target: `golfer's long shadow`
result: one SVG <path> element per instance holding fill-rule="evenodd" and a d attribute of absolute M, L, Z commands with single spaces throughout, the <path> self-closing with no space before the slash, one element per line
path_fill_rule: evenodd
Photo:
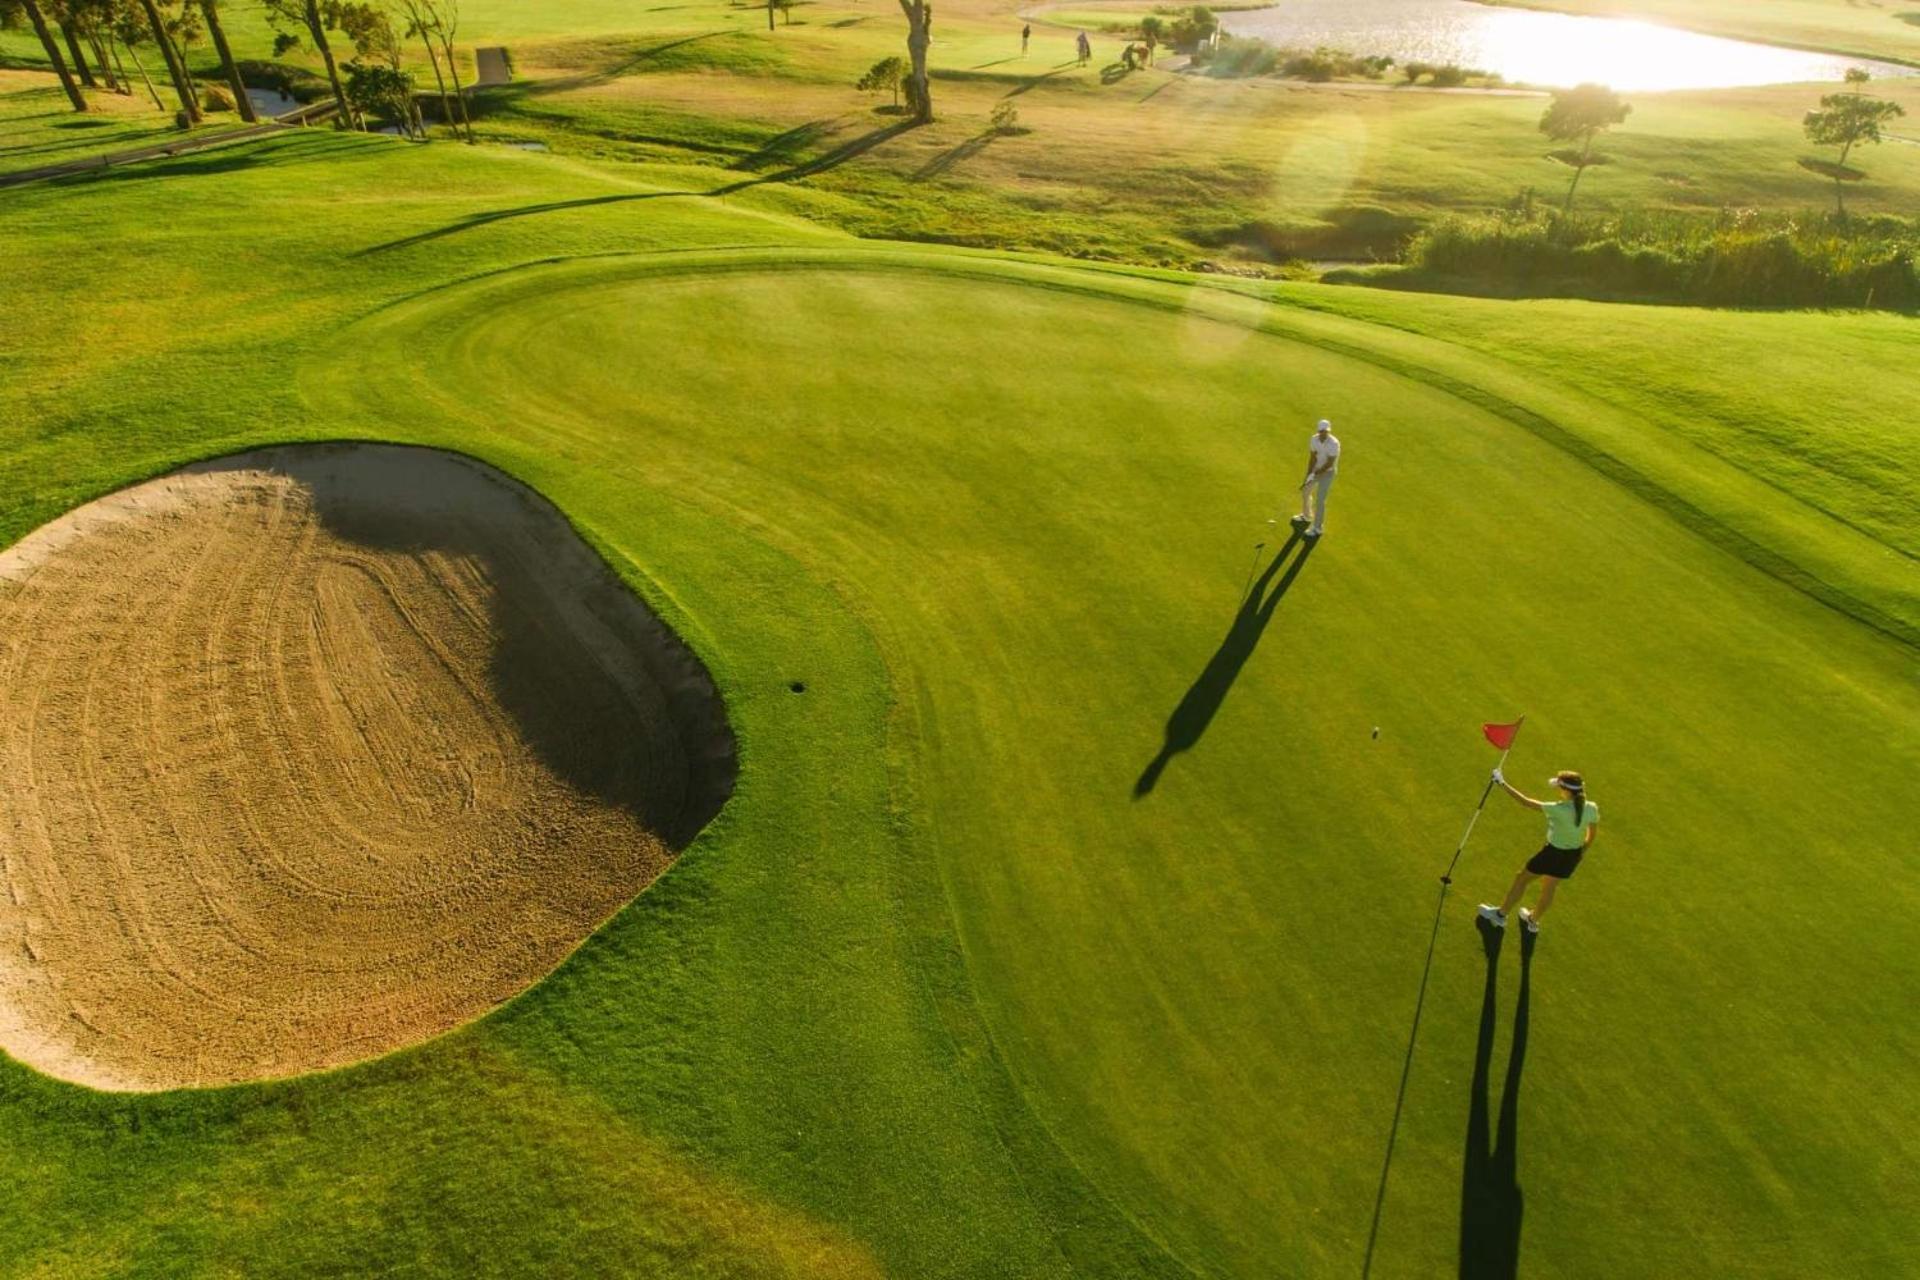
<path fill-rule="evenodd" d="M 1176 707 L 1165 726 L 1163 745 L 1154 759 L 1146 766 L 1132 790 L 1136 801 L 1150 793 L 1174 756 L 1192 748 L 1201 739 L 1245 664 L 1251 656 L 1281 600 L 1304 567 L 1316 543 L 1309 542 L 1276 583 L 1273 578 L 1303 537 L 1297 527 L 1247 594 L 1219 648 Z"/>
<path fill-rule="evenodd" d="M 1458 1273 L 1462 1280 L 1509 1280 L 1517 1275 L 1524 1198 L 1517 1180 L 1517 1126 L 1519 1093 L 1529 1031 L 1530 969 L 1535 937 L 1522 932 L 1521 981 L 1496 1129 L 1492 1132 L 1490 1079 L 1495 1033 L 1497 960 L 1504 932 L 1479 921 L 1488 960 L 1472 1084 L 1472 1096 L 1462 1176 Z"/>

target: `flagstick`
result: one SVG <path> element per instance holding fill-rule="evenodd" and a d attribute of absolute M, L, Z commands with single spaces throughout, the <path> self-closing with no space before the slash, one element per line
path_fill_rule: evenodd
<path fill-rule="evenodd" d="M 1445 875 L 1440 878 L 1435 914 L 1418 995 L 1416 1002 L 1380 1179 L 1377 1189 L 1363 1263 L 1362 1280 L 1370 1280 L 1372 1267 L 1397 1140 L 1398 1130 L 1402 1118 L 1438 937 L 1455 868 L 1494 786 L 1490 777 Z M 1524 720 L 1524 715 L 1515 723 L 1513 736 L 1503 750 L 1497 768 L 1502 770 Z"/>
<path fill-rule="evenodd" d="M 1490 776 L 1477 806 L 1468 823 L 1447 871 L 1440 879 L 1443 885 L 1451 885 L 1453 873 L 1495 784 Z M 1500 758 L 1496 771 L 1502 771 L 1525 718 L 1523 714 L 1515 725 L 1515 730 Z"/>

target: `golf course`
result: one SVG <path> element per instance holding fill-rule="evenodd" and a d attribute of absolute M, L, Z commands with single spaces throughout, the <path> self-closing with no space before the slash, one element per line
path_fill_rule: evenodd
<path fill-rule="evenodd" d="M 1536 131 L 1546 91 L 1405 89 L 1072 66 L 1068 29 L 991 0 L 956 0 L 935 26 L 931 125 L 852 88 L 907 32 L 897 6 L 842 0 L 795 8 L 468 0 L 459 48 L 509 47 L 513 82 L 472 92 L 476 145 L 435 121 L 426 142 L 321 124 L 0 186 L 0 1276 L 1323 1277 L 1907 1277 L 1919 1270 L 1920 901 L 1904 839 L 1920 786 L 1920 319 L 1895 305 L 1712 307 L 1497 287 L 1433 290 L 1319 279 L 1395 238 L 1572 177 Z M 1835 203 L 1798 121 L 1834 84 L 1645 94 L 1578 189 L 1597 216 L 1800 218 Z M 239 126 L 230 114 L 187 129 L 119 94 L 73 119 L 27 28 L 0 33 L 0 176 Z M 1549 5 L 1902 64 L 1920 60 L 1920 17 L 1824 0 Z M 1607 818 L 1537 934 L 1475 921 L 1540 845 L 1542 820 L 1492 789 L 1484 725 L 1521 721 L 1503 773 L 1530 797 L 1573 768 Z M 1856 154 L 1843 215 L 1897 237 L 1920 209 L 1920 148 L 1894 138 Z M 1321 535 L 1297 525 L 1307 442 L 1325 417 L 1344 448 Z M 241 57 L 281 57 L 262 6 L 226 0 L 220 15 Z M 1920 116 L 1920 79 L 1869 85 Z M 208 45 L 185 45 L 195 75 L 220 79 Z M 1029 17 L 1047 56 L 1012 62 Z M 1010 100 L 1022 133 L 986 124 Z"/>

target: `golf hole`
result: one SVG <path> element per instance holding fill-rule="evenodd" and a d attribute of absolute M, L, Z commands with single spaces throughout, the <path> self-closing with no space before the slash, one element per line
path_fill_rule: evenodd
<path fill-rule="evenodd" d="M 725 802 L 736 774 L 734 741 L 706 670 L 543 499 L 489 466 L 433 450 L 357 445 L 271 449 L 197 465 L 84 506 L 0 554 L 0 814 L 7 898 L 0 901 L 0 1049 L 47 1074 L 103 1089 L 151 1090 L 284 1076 L 358 1061 L 426 1039 L 475 1017 L 535 983 L 660 874 Z"/>
<path fill-rule="evenodd" d="M 807 690 L 807 685 L 802 681 L 795 680 L 788 685 L 789 692 L 796 694 L 804 694 Z"/>

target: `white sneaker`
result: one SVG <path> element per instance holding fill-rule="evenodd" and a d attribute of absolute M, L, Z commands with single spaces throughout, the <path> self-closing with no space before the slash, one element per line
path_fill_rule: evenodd
<path fill-rule="evenodd" d="M 1506 916 L 1493 904 L 1482 903 L 1478 909 L 1478 916 L 1487 921 L 1497 928 L 1504 928 L 1506 923 Z"/>
<path fill-rule="evenodd" d="M 1315 538 L 1319 538 L 1324 536 L 1324 529 L 1317 527 L 1308 530 L 1308 536 Z"/>
<path fill-rule="evenodd" d="M 1537 934 L 1540 928 L 1539 923 L 1530 909 L 1522 908 L 1519 912 L 1520 918 L 1529 934 Z"/>

